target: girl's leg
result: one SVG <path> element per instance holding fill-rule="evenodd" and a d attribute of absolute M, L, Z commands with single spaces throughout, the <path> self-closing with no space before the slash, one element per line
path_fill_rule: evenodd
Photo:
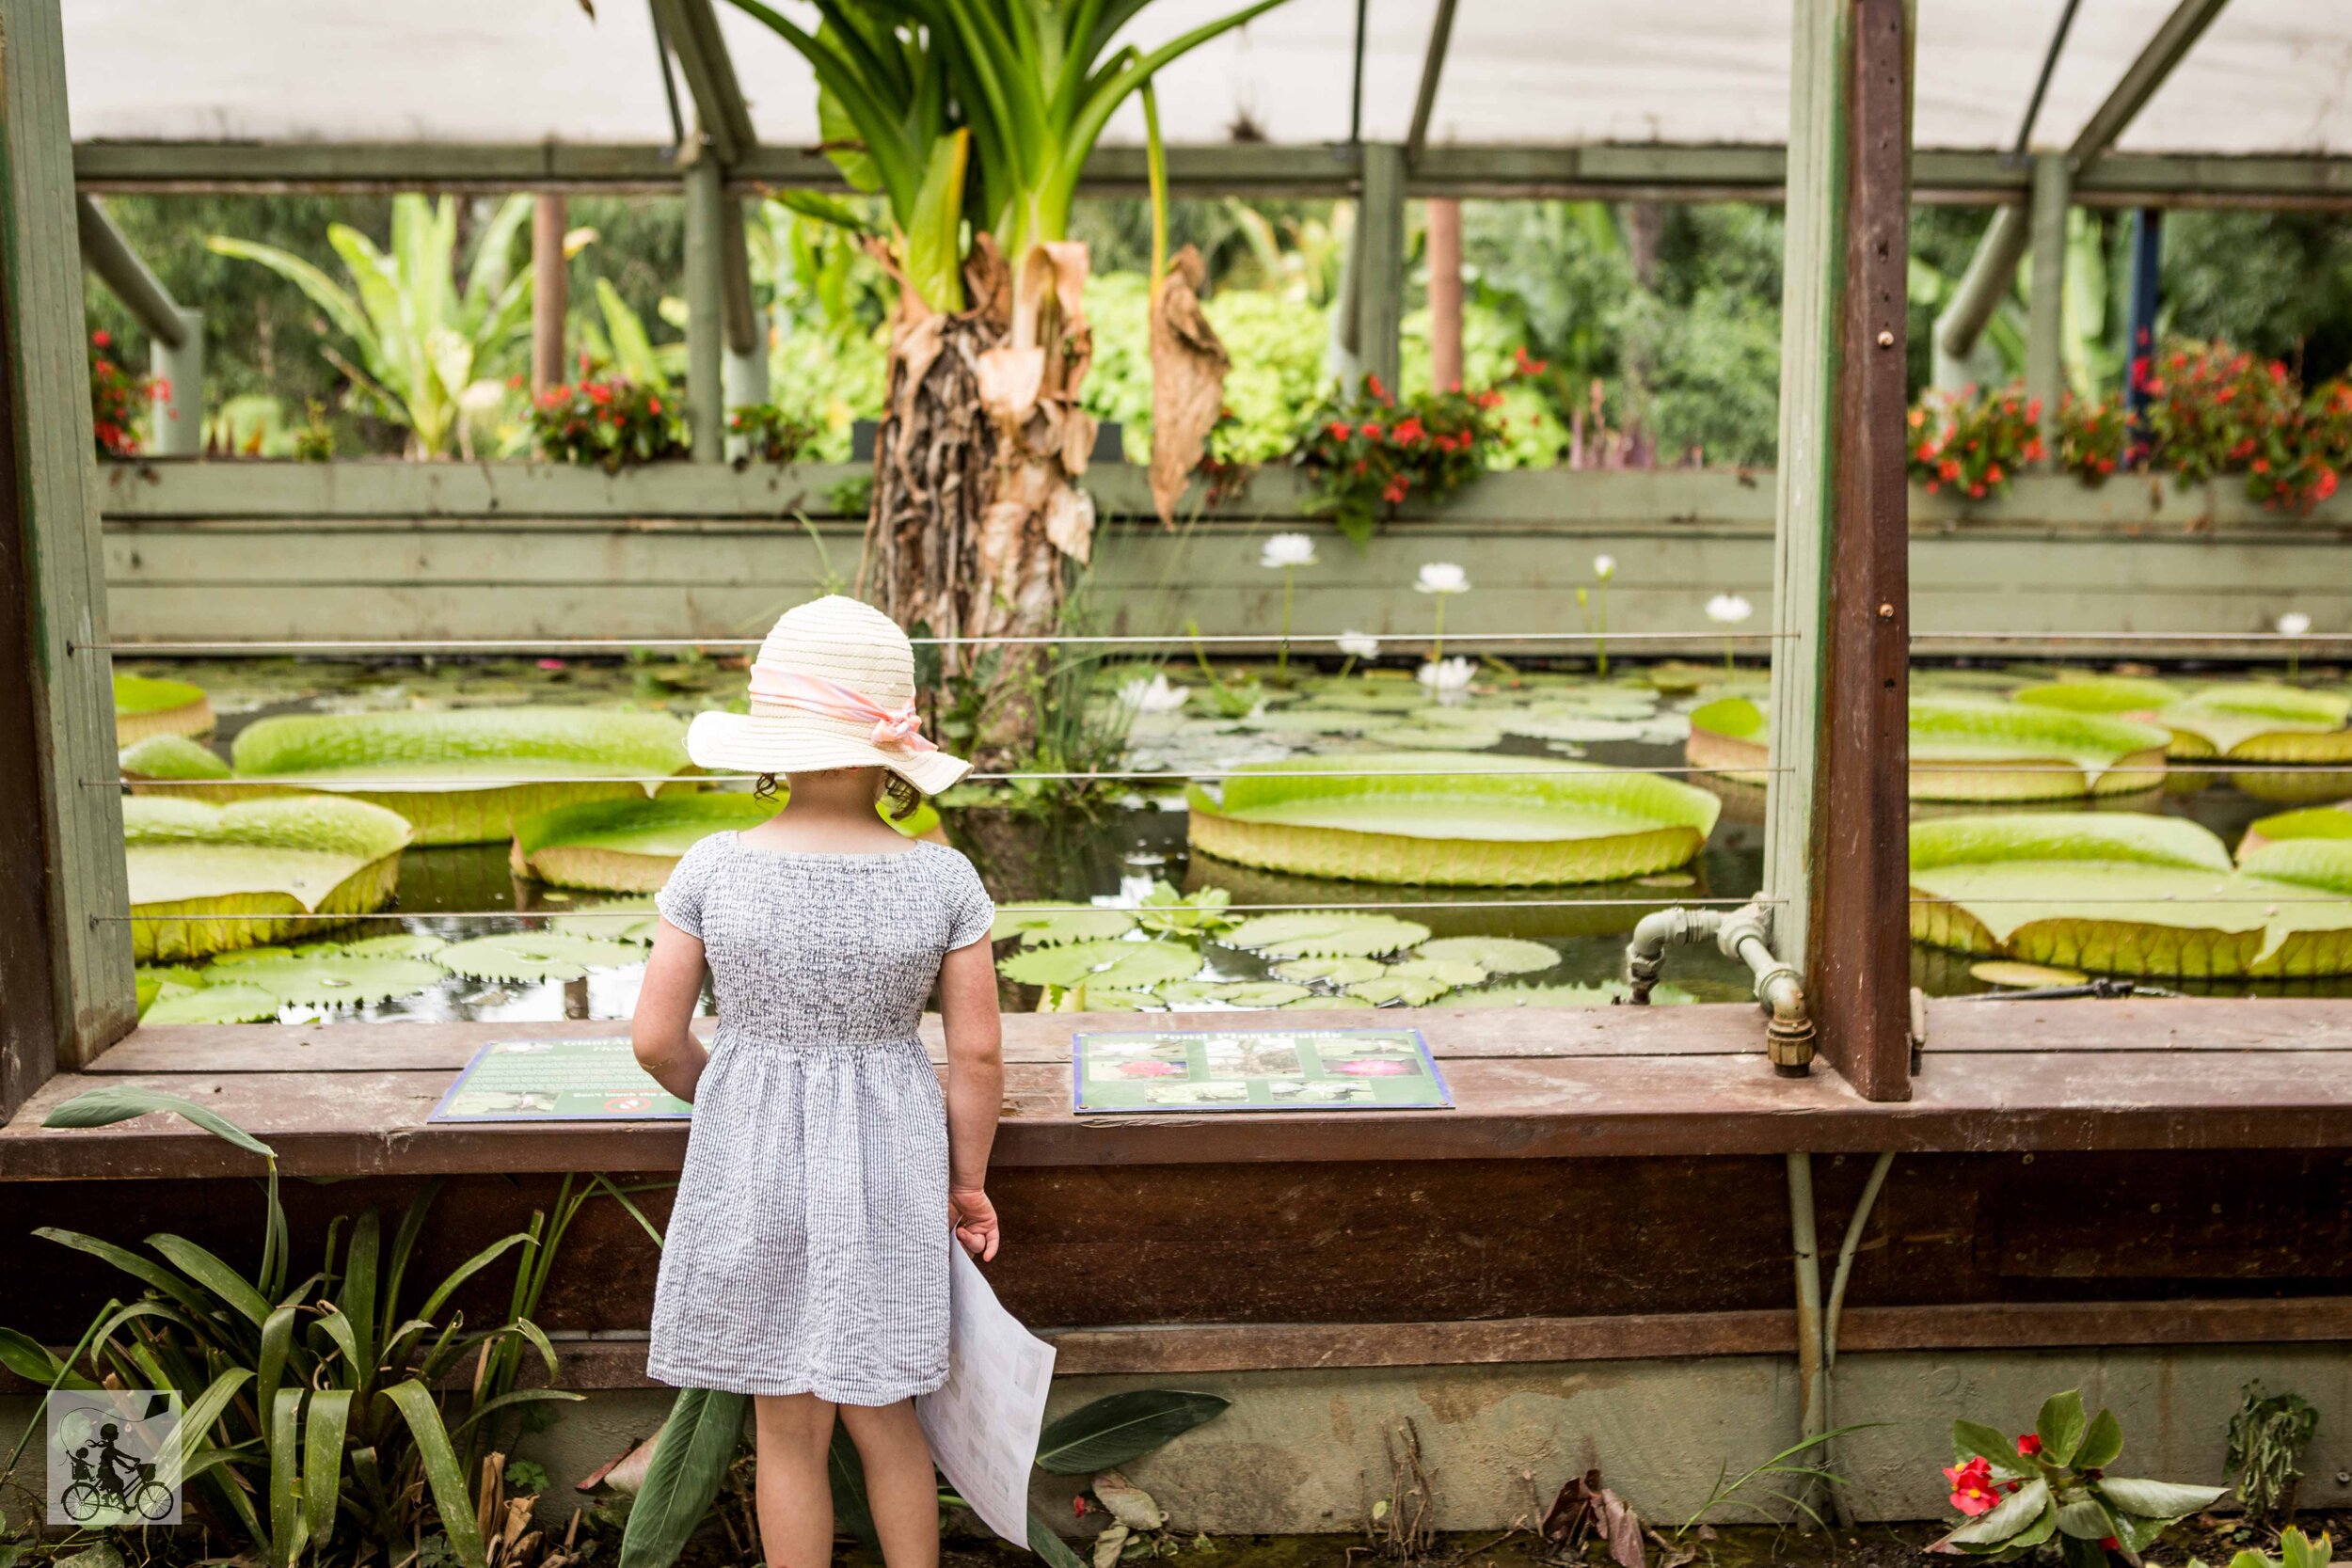
<path fill-rule="evenodd" d="M 836 1407 L 807 1393 L 790 1396 L 755 1398 L 756 1504 L 767 1568 L 828 1568 L 832 1556 L 834 1521 L 827 1457 Z"/>
<path fill-rule="evenodd" d="M 878 1407 L 840 1406 L 840 1418 L 858 1450 L 863 1466 L 868 1500 L 887 1568 L 936 1568 L 939 1556 L 939 1513 L 933 1460 L 910 1399 Z"/>

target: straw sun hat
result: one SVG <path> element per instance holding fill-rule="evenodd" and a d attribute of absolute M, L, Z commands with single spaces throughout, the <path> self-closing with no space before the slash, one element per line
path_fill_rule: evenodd
<path fill-rule="evenodd" d="M 971 764 L 943 752 L 920 734 L 914 701 L 913 651 L 905 632 L 880 611 L 848 597 L 834 594 L 797 607 L 779 617 L 752 665 L 749 714 L 705 712 L 693 721 L 685 742 L 692 763 L 708 769 L 783 774 L 869 767 L 885 768 L 927 796 L 943 792 L 968 772 Z"/>

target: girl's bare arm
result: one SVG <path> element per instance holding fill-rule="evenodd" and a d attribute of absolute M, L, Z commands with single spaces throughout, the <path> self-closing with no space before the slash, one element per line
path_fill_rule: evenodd
<path fill-rule="evenodd" d="M 633 1017 L 632 1040 L 636 1060 L 672 1095 L 691 1102 L 708 1054 L 688 1029 L 704 987 L 706 966 L 703 942 L 664 920 L 660 921 Z"/>
<path fill-rule="evenodd" d="M 950 1216 L 959 1241 L 970 1254 L 985 1261 L 995 1256 L 999 1242 L 998 1221 L 984 1186 L 1003 1094 L 1003 1071 L 996 977 L 991 942 L 983 940 L 948 953 L 941 965 L 940 992 L 948 1062 L 946 1101 L 950 1146 Z"/>

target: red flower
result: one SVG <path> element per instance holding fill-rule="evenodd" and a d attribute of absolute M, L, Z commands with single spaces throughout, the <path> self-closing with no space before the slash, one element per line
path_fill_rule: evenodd
<path fill-rule="evenodd" d="M 2004 472 L 1999 464 L 1995 463 L 1988 466 L 1985 477 L 1988 483 L 1997 483 L 2003 481 L 2005 477 Z"/>
<path fill-rule="evenodd" d="M 1382 438 L 1382 427 L 1376 422 L 1365 421 L 1360 428 L 1360 433 L 1364 438 L 1376 442 Z"/>
<path fill-rule="evenodd" d="M 1967 494 L 1973 499 L 1982 499 L 1986 493 L 1986 487 L 1982 483 L 1968 485 Z"/>
<path fill-rule="evenodd" d="M 2326 499 L 2335 492 L 2339 483 L 2339 475 L 2334 469 L 2323 468 L 2314 485 L 2314 492 L 2317 499 Z"/>
<path fill-rule="evenodd" d="M 1073 1517 L 1083 1518 L 1088 1511 L 1087 1501 L 1083 1495 L 1073 1497 Z"/>
<path fill-rule="evenodd" d="M 1391 401 L 1390 395 L 1377 374 L 1371 374 L 1366 377 L 1367 387 L 1371 396 L 1376 401 L 1385 404 Z"/>
<path fill-rule="evenodd" d="M 1541 373 L 1548 369 L 1548 362 L 1532 358 L 1523 345 L 1515 349 L 1515 364 L 1518 373 L 1533 375 Z"/>
<path fill-rule="evenodd" d="M 1938 451 L 1932 443 L 1923 441 L 1916 450 L 1915 455 L 1918 461 L 1925 463 L 1934 461 Z"/>
<path fill-rule="evenodd" d="M 1392 479 L 1382 494 L 1384 500 L 1392 503 L 1403 501 L 1409 488 L 1409 483 L 1404 476 L 1400 475 Z"/>
<path fill-rule="evenodd" d="M 2269 471 L 2270 466 L 2267 460 L 2263 458 L 2256 458 L 2250 466 L 2251 471 L 2257 474 L 2264 474 Z"/>
<path fill-rule="evenodd" d="M 2119 1539 L 2113 1536 L 2102 1537 L 2099 1544 L 2105 1550 L 2115 1551 L 2122 1549 Z"/>
<path fill-rule="evenodd" d="M 648 398 L 648 412 L 657 416 L 661 412 L 661 405 L 659 398 Z"/>
<path fill-rule="evenodd" d="M 1937 472 L 1939 478 L 1947 481 L 1957 481 L 1962 473 L 1961 465 L 1957 460 L 1947 458 L 1938 466 Z"/>
<path fill-rule="evenodd" d="M 1503 400 L 1501 391 L 1489 389 L 1477 396 L 1478 406 L 1484 409 L 1490 409 L 1500 405 Z"/>
<path fill-rule="evenodd" d="M 1334 440 L 1344 441 L 1350 438 L 1352 432 L 1350 426 L 1343 421 L 1333 420 L 1327 428 L 1328 436 Z"/>
<path fill-rule="evenodd" d="M 1408 446 L 1425 439 L 1426 430 L 1418 417 L 1408 417 L 1393 425 L 1390 435 L 1396 443 Z"/>
<path fill-rule="evenodd" d="M 1989 1460 L 1976 1455 L 1963 1465 L 1943 1468 L 1951 1488 L 1949 1499 L 1951 1506 L 1963 1514 L 1973 1517 L 1989 1512 L 1997 1505 L 1998 1497 L 1992 1481 Z"/>

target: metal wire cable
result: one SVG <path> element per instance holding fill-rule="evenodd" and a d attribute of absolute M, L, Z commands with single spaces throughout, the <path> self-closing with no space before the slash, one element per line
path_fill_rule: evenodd
<path fill-rule="evenodd" d="M 2312 632 L 2290 634 L 2274 631 L 2226 632 L 2142 632 L 2120 631 L 2060 632 L 1991 631 L 1914 631 L 1909 635 L 1910 641 L 2071 642 L 2224 643 L 2266 642 L 2294 645 L 2352 643 L 2352 632 Z"/>
<path fill-rule="evenodd" d="M 1660 888 L 1657 896 L 1593 899 L 1426 900 L 1391 902 L 1311 903 L 1292 902 L 1229 904 L 1208 912 L 1391 912 L 1408 910 L 1467 910 L 1503 911 L 1525 910 L 1643 907 L 1652 905 L 1744 907 L 1753 903 L 1782 904 L 1788 900 L 1774 897 L 1677 897 L 1673 888 Z M 91 922 L 208 923 L 227 920 L 326 921 L 357 924 L 372 920 L 463 920 L 578 918 L 641 919 L 658 912 L 650 905 L 626 909 L 554 909 L 456 911 L 385 910 L 363 914 L 320 912 L 257 915 L 144 914 L 92 914 Z M 1135 906 L 1086 904 L 1024 905 L 1022 913 L 1151 912 Z M 1168 912 L 1183 913 L 1184 906 L 1168 906 Z"/>
<path fill-rule="evenodd" d="M 1793 633 L 1775 631 L 1727 633 L 1711 628 L 1696 632 L 1611 632 L 1556 630 L 1426 635 L 1421 633 L 1223 634 L 1049 635 L 990 637 L 911 637 L 911 643 L 920 646 L 1260 646 L 1338 645 L 1343 639 L 1369 637 L 1385 644 L 1537 642 L 1606 643 L 1766 641 L 1793 638 Z M 652 639 L 605 638 L 125 641 L 69 642 L 69 652 L 100 651 L 131 655 L 243 654 L 381 651 L 394 653 L 454 651 L 522 652 L 561 650 L 626 652 L 633 648 L 758 648 L 763 639 L 717 637 Z"/>
<path fill-rule="evenodd" d="M 1600 773 L 1749 776 L 1793 771 L 1789 767 L 1700 767 L 1681 765 L 1634 768 L 1564 764 L 1557 767 L 1406 769 L 1270 769 L 1244 765 L 1213 770 L 1105 770 L 1100 771 L 971 773 L 964 783 L 1076 782 L 1174 783 L 1247 777 L 1277 779 L 1530 778 L 1589 777 Z M 428 793 L 561 784 L 690 784 L 728 782 L 755 782 L 766 775 L 744 772 L 652 775 L 556 775 L 467 778 L 457 788 L 437 787 L 431 779 L 393 776 L 380 778 L 338 776 L 329 782 L 305 776 L 235 775 L 221 778 L 167 779 L 130 776 L 85 781 L 85 787 L 229 787 L 260 786 L 311 789 L 326 792 L 364 788 Z"/>

